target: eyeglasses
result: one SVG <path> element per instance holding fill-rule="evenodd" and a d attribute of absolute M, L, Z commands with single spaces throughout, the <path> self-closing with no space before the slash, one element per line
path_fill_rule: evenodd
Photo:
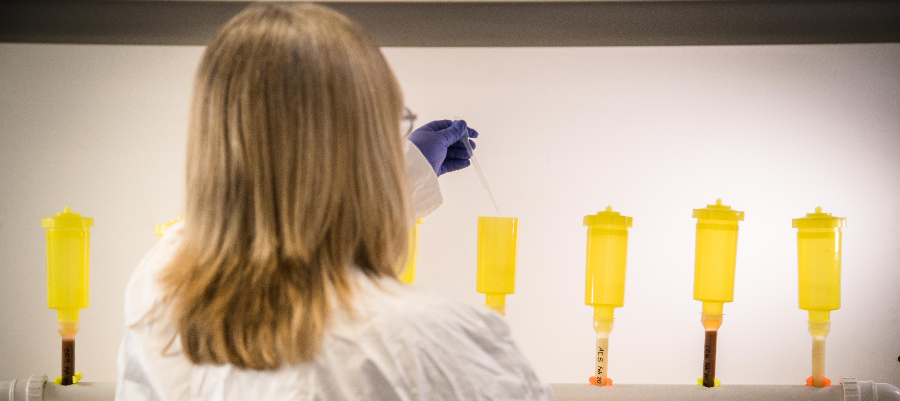
<path fill-rule="evenodd" d="M 403 137 L 406 138 L 412 133 L 416 119 L 417 119 L 417 115 L 413 113 L 410 109 L 404 107 L 404 113 L 401 119 L 401 128 L 404 133 Z"/>

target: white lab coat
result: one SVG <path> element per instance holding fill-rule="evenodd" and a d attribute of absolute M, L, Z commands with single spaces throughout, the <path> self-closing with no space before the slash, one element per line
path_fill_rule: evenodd
<path fill-rule="evenodd" d="M 158 327 L 173 332 L 165 322 L 140 319 L 160 300 L 160 291 L 154 279 L 167 264 L 181 241 L 183 224 L 179 223 L 171 227 L 139 264 L 132 276 L 125 293 L 125 334 L 119 350 L 116 400 L 252 401 L 259 400 L 551 400 L 550 388 L 539 381 L 528 362 L 514 344 L 507 325 L 501 316 L 481 306 L 466 304 L 442 293 L 417 286 L 406 286 L 392 279 L 380 279 L 377 284 L 360 273 L 354 273 L 358 287 L 355 294 L 357 316 L 353 319 L 337 307 L 331 317 L 315 360 L 270 371 L 243 370 L 229 365 L 194 365 L 182 354 L 180 341 L 175 341 L 166 354 L 161 354 L 170 337 L 159 334 Z M 431 167 L 416 147 L 406 142 L 407 165 L 412 185 L 416 219 L 430 213 L 442 202 L 436 176 Z"/>

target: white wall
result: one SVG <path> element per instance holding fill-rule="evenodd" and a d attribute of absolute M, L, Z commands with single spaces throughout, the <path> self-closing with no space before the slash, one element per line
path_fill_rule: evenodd
<path fill-rule="evenodd" d="M 520 217 L 518 292 L 508 298 L 508 320 L 518 343 L 546 382 L 585 382 L 592 372 L 593 333 L 590 308 L 583 305 L 585 231 L 581 218 L 610 204 L 636 221 L 630 239 L 626 306 L 618 311 L 611 342 L 610 376 L 618 383 L 692 383 L 701 375 L 700 303 L 692 300 L 694 222 L 690 212 L 720 198 L 748 215 L 740 234 L 735 303 L 725 305 L 725 322 L 720 334 L 717 376 L 726 384 L 800 384 L 809 375 L 810 345 L 805 313 L 797 308 L 795 234 L 789 222 L 818 206 L 848 219 L 844 243 L 843 309 L 833 313 L 833 330 L 828 339 L 828 377 L 847 375 L 900 385 L 900 97 L 900 44 L 878 45 L 724 47 L 501 49 L 385 49 L 419 122 L 460 115 L 483 134 L 477 151 L 503 215 Z M 38 221 L 67 206 L 97 220 L 93 232 L 91 306 L 82 312 L 82 330 L 77 339 L 77 364 L 89 381 L 113 381 L 122 316 L 122 292 L 131 270 L 155 240 L 152 227 L 182 212 L 184 135 L 191 77 L 203 48 L 188 47 L 0 45 L 0 291 L 0 378 L 39 373 L 59 375 L 59 344 L 54 311 L 46 309 L 44 233 Z M 472 169 L 441 178 L 446 203 L 422 225 L 418 283 L 441 286 L 472 302 L 484 302 L 474 290 L 476 215 L 493 213 Z"/>

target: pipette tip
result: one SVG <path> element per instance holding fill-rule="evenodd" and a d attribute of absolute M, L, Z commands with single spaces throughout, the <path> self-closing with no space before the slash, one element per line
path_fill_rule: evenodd
<path fill-rule="evenodd" d="M 498 215 L 500 214 L 499 209 L 495 200 L 490 191 L 488 191 L 488 194 L 495 210 Z"/>
<path fill-rule="evenodd" d="M 470 155 L 472 164 L 473 165 L 480 180 L 483 188 L 487 193 L 497 214 L 500 215 L 499 209 L 490 189 L 485 176 L 478 161 L 478 160 L 474 154 L 474 151 L 469 142 L 468 128 L 462 140 L 467 150 L 467 153 Z"/>

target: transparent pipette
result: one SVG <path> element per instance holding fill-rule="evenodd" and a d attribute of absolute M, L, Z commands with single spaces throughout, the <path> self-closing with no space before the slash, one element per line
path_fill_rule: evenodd
<path fill-rule="evenodd" d="M 463 142 L 469 155 L 471 156 L 471 160 L 479 177 L 479 178 L 484 189 L 487 193 L 496 211 L 499 215 L 499 209 L 494 198 L 490 189 L 487 181 L 476 156 L 475 155 L 472 147 L 469 141 L 469 133 L 467 127 L 464 135 Z"/>

